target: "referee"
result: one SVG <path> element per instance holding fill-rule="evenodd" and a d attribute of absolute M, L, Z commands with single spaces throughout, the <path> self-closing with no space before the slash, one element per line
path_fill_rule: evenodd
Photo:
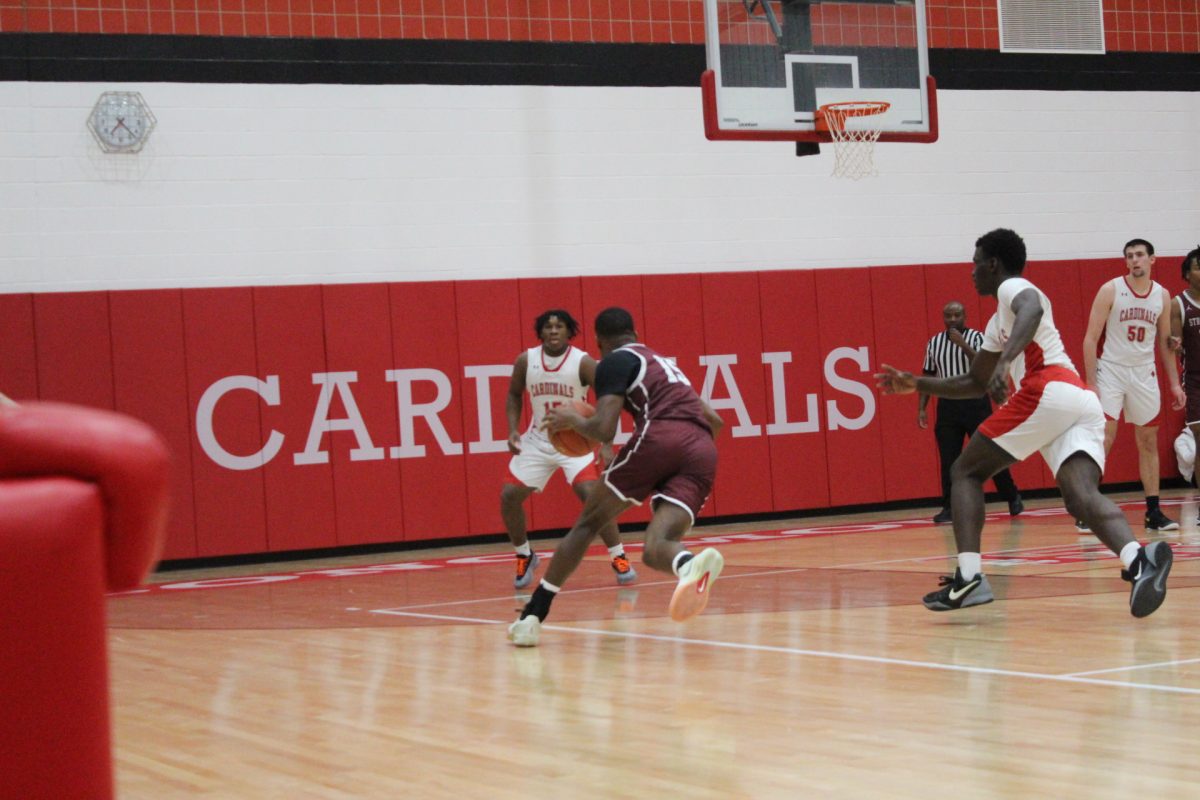
<path fill-rule="evenodd" d="M 951 482 L 951 466 L 963 450 L 965 440 L 973 434 L 980 423 L 990 415 L 992 410 L 989 398 L 985 395 L 979 398 L 961 399 L 938 398 L 935 433 L 940 459 L 943 508 L 933 519 L 934 524 L 952 523 L 950 494 Z M 968 373 L 971 361 L 982 344 L 982 332 L 965 327 L 965 308 L 959 301 L 951 301 L 943 307 L 944 331 L 935 335 L 928 343 L 923 369 L 925 375 L 943 378 L 954 377 Z M 1025 510 L 1019 492 L 1008 469 L 1003 469 L 992 478 L 997 491 L 1008 503 L 1010 514 L 1015 516 Z M 921 429 L 928 428 L 927 409 L 930 395 L 921 392 L 919 396 L 918 424 Z"/>

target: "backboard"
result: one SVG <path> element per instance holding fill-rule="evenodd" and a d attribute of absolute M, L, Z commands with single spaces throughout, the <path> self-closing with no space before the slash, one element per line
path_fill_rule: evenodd
<path fill-rule="evenodd" d="M 828 131 L 817 129 L 817 109 L 825 104 L 852 101 L 889 102 L 886 113 L 850 121 L 846 126 L 865 125 L 882 130 L 879 141 L 929 143 L 938 138 L 935 82 L 929 74 L 924 0 L 705 0 L 707 70 L 702 78 L 705 130 L 708 139 L 831 141 Z"/>

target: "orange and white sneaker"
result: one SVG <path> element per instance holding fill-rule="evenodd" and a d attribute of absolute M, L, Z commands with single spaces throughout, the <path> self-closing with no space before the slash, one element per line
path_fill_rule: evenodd
<path fill-rule="evenodd" d="M 525 588 L 531 584 L 535 576 L 535 571 L 540 561 L 538 554 L 534 551 L 527 557 L 518 554 L 516 558 L 516 575 L 514 581 L 514 588 L 519 589 Z"/>
<path fill-rule="evenodd" d="M 716 549 L 707 548 L 687 562 L 680 570 L 679 583 L 673 594 L 669 608 L 670 617 L 678 623 L 689 619 L 703 611 L 708 602 L 711 585 L 721 573 L 724 563 L 723 557 Z"/>
<path fill-rule="evenodd" d="M 616 575 L 616 580 L 619 585 L 626 585 L 636 581 L 637 574 L 628 558 L 626 554 L 622 553 L 612 559 L 611 565 Z"/>

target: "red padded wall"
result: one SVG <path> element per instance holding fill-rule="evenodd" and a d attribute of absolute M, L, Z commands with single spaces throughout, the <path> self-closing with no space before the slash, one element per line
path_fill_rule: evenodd
<path fill-rule="evenodd" d="M 104 292 L 66 292 L 34 295 L 34 313 L 40 399 L 62 401 L 109 409 L 113 408 L 112 360 L 108 294 Z"/>
<path fill-rule="evenodd" d="M 38 385 L 33 296 L 29 294 L 0 295 L 0 341 L 3 345 L 0 349 L 0 391 L 15 400 L 30 400 L 38 398 Z"/>
<path fill-rule="evenodd" d="M 351 430 L 335 430 L 323 440 L 332 461 L 338 544 L 401 541 L 404 535 L 399 462 L 389 457 L 388 449 L 398 442 L 398 417 L 394 384 L 386 382 L 386 373 L 393 365 L 390 299 L 388 284 L 344 284 L 322 286 L 327 370 L 331 372 L 357 372 L 357 381 L 349 385 L 356 406 L 370 434 L 370 448 L 382 448 L 382 457 L 351 461 L 351 452 L 360 448 L 359 440 Z M 336 394 L 329 413 L 331 419 L 345 418 L 348 410 Z"/>
<path fill-rule="evenodd" d="M 932 434 L 915 427 L 916 400 L 875 394 L 872 375 L 881 362 L 919 371 L 927 338 L 941 328 L 941 307 L 951 298 L 964 302 L 971 326 L 983 329 L 996 304 L 975 295 L 966 263 L 865 269 L 425 283 L 0 295 L 0 391 L 120 409 L 150 422 L 169 441 L 175 458 L 174 505 L 166 556 L 173 559 L 502 533 L 497 498 L 507 475 L 504 400 L 515 355 L 536 342 L 531 322 L 543 309 L 562 305 L 578 317 L 583 330 L 574 342 L 598 357 L 592 326 L 597 311 L 614 304 L 630 309 L 643 342 L 677 361 L 698 391 L 705 385 L 700 356 L 737 355 L 730 369 L 756 435 L 732 438 L 737 414 L 726 408 L 717 488 L 703 514 L 737 515 L 930 497 L 938 494 L 936 448 Z M 1121 270 L 1120 259 L 1030 263 L 1028 275 L 1049 295 L 1069 354 L 1079 361 L 1087 311 L 1098 285 Z M 350 431 L 326 432 L 320 440 L 329 462 L 297 465 L 320 396 L 313 373 L 356 371 L 350 390 L 379 458 L 350 461 L 357 440 Z M 425 447 L 424 456 L 401 456 L 397 385 L 386 373 L 406 369 L 436 370 L 451 384 L 449 403 L 437 416 L 450 441 L 444 453 L 425 418 L 414 418 L 411 444 Z M 222 467 L 204 450 L 196 428 L 199 399 L 216 381 L 239 376 L 246 381 L 279 379 L 279 404 L 240 387 L 224 394 L 214 409 L 213 430 L 219 448 L 242 458 L 261 451 L 273 431 L 283 436 L 283 446 L 268 462 Z M 579 503 L 558 477 L 528 508 L 531 530 L 568 527 L 578 515 Z M 1105 477 L 1108 483 L 1137 481 L 1137 461 L 1132 435 L 1123 425 Z M 1163 475 L 1176 475 L 1170 448 L 1183 414 L 1166 410 L 1160 432 Z M 1053 484 L 1039 458 L 1016 466 L 1017 482 L 1025 490 Z M 483 366 L 495 371 L 486 385 L 488 443 L 482 443 L 476 380 L 465 372 Z M 862 415 L 867 394 L 874 409 L 866 428 L 830 430 L 830 402 L 847 418 Z M 866 367 L 844 357 L 827 371 L 826 360 L 837 348 L 867 349 Z M 435 382 L 414 383 L 411 403 L 432 402 Z M 780 374 L 786 418 L 776 419 L 776 373 Z M 791 360 L 773 370 L 762 354 L 787 353 Z M 627 512 L 626 523 L 648 520 L 648 508 Z M 329 418 L 343 419 L 347 410 L 336 395 Z M 717 398 L 730 396 L 723 378 L 714 384 Z"/>
<path fill-rule="evenodd" d="M 920 324 L 920 318 L 914 320 L 913 309 L 920 309 L 925 303 L 926 291 L 923 266 L 900 266 L 871 271 L 871 299 L 876 347 L 872 364 L 874 370 L 884 363 L 919 375 L 921 364 L 913 357 L 922 358 L 931 331 Z M 940 492 L 938 455 L 932 427 L 921 429 L 917 422 L 918 399 L 916 394 L 897 397 L 881 395 L 878 420 L 884 441 L 883 462 L 886 499 L 891 500 L 937 496 Z"/>
<path fill-rule="evenodd" d="M 463 366 L 496 365 L 498 375 L 489 380 L 490 414 L 491 428 L 488 447 L 495 450 L 470 454 L 466 460 L 468 513 L 470 533 L 496 533 L 504 530 L 499 511 L 500 491 L 508 476 L 507 464 L 511 457 L 504 442 L 507 435 L 504 401 L 513 362 L 529 337 L 522 334 L 517 281 L 464 281 L 456 283 L 456 300 L 459 325 L 459 350 Z M 462 397 L 465 433 L 469 441 L 475 442 L 481 439 L 480 410 L 477 394 L 478 381 L 460 374 L 458 389 Z"/>
<path fill-rule="evenodd" d="M 390 285 L 394 365 L 396 369 L 431 369 L 440 371 L 446 376 L 451 392 L 450 402 L 438 417 L 451 443 L 461 447 L 459 454 L 446 454 L 436 441 L 430 423 L 423 417 L 413 420 L 413 444 L 426 448 L 424 457 L 399 458 L 403 499 L 405 540 L 422 540 L 464 535 L 468 529 L 466 463 L 473 457 L 466 454 L 463 417 L 462 370 L 459 352 L 458 317 L 456 313 L 455 284 L 450 281 Z M 436 386 L 430 379 L 412 382 L 412 399 L 415 404 L 433 403 L 437 398 Z M 395 398 L 398 385 L 391 382 L 390 387 Z"/>
<path fill-rule="evenodd" d="M 171 506 L 163 555 L 165 559 L 191 558 L 197 556 L 192 461 L 192 427 L 188 399 L 188 383 L 183 325 L 183 303 L 181 290 L 111 292 L 113 379 L 116 409 L 148 423 L 164 437 L 172 453 Z"/>
<path fill-rule="evenodd" d="M 285 436 L 285 444 L 277 457 L 263 467 L 268 545 L 274 551 L 333 547 L 337 542 L 332 464 L 294 464 L 293 454 L 304 449 L 320 389 L 312 383 L 312 373 L 326 371 L 321 286 L 257 287 L 253 290 L 257 363 L 257 375 L 264 380 L 267 375 L 278 376 L 282 401 L 277 406 L 261 405 L 260 412 L 264 434 L 274 430 Z"/>
<path fill-rule="evenodd" d="M 780 433 L 768 436 L 773 510 L 796 510 L 829 506 L 829 472 L 826 465 L 827 450 L 823 412 L 826 394 L 822 370 L 823 350 L 816 334 L 818 323 L 815 271 L 787 271 L 759 273 L 760 321 L 764 353 L 790 353 L 790 362 L 782 364 L 783 385 L 786 419 L 777 418 L 773 367 L 763 364 L 768 425 L 800 424 L 804 431 Z"/>
<path fill-rule="evenodd" d="M 727 367 L 735 383 L 732 388 L 714 367 L 709 367 L 715 378 L 711 396 L 723 400 L 731 399 L 736 388 L 746 409 L 747 423 L 758 430 L 749 436 L 735 437 L 734 430 L 739 421 L 733 408 L 719 412 L 727 424 L 719 439 L 719 464 L 715 492 L 721 499 L 718 511 L 721 515 L 752 513 L 757 509 L 771 508 L 770 450 L 765 431 L 767 420 L 766 379 L 762 368 L 763 334 L 760 319 L 758 276 L 754 273 L 714 273 L 701 276 L 705 354 L 709 356 L 732 354 L 737 355 L 737 363 Z M 702 387 L 705 378 L 703 368 L 699 375 Z"/>
<path fill-rule="evenodd" d="M 189 407 L 194 425 L 201 397 L 216 381 L 232 376 L 257 376 L 252 289 L 247 288 L 193 289 L 182 292 Z M 262 469 L 230 470 L 215 463 L 194 439 L 192 452 L 197 550 L 199 557 L 267 551 L 264 485 Z M 221 448 L 236 456 L 246 457 L 261 451 L 266 441 L 260 421 L 260 409 L 264 402 L 256 392 L 238 389 L 225 394 L 214 409 L 212 426 Z"/>
<path fill-rule="evenodd" d="M 826 269 L 815 272 L 818 328 L 823 363 L 829 363 L 829 369 L 825 370 L 826 402 L 822 410 L 822 420 L 826 435 L 831 504 L 838 505 L 874 502 L 885 496 L 882 464 L 883 454 L 881 435 L 876 419 L 879 396 L 873 385 L 873 353 L 875 349 L 874 331 L 868 322 L 872 315 L 869 272 L 858 269 Z M 866 427 L 855 429 L 848 427 L 832 428 L 829 409 L 834 403 L 844 417 L 856 419 L 869 412 L 871 418 Z M 866 349 L 865 365 L 860 366 L 849 358 L 830 363 L 830 357 L 837 348 Z M 844 380 L 860 384 L 869 397 L 865 400 L 850 392 L 839 390 L 830 384 L 830 371 Z"/>

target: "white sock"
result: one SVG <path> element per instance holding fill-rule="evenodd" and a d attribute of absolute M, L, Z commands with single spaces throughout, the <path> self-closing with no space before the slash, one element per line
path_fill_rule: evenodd
<path fill-rule="evenodd" d="M 530 557 L 532 553 L 530 544 L 527 542 L 519 546 L 516 546 L 515 549 L 517 555 L 525 557 Z"/>
<path fill-rule="evenodd" d="M 974 553 L 960 552 L 958 555 L 958 565 L 962 579 L 968 581 L 972 579 L 981 572 L 981 553 Z"/>
<path fill-rule="evenodd" d="M 561 587 L 551 584 L 544 579 L 540 580 L 540 586 L 544 588 L 548 591 L 555 594 L 559 592 Z"/>
<path fill-rule="evenodd" d="M 689 551 L 683 550 L 675 556 L 672 562 L 672 570 L 675 575 L 679 577 L 679 570 L 681 563 L 681 559 L 685 559 L 690 560 L 692 555 Z"/>
<path fill-rule="evenodd" d="M 1122 548 L 1119 554 L 1120 559 L 1126 569 L 1129 569 L 1135 560 L 1139 550 L 1141 549 L 1141 545 L 1135 541 L 1131 541 Z"/>
<path fill-rule="evenodd" d="M 611 558 L 616 558 L 616 557 L 624 554 L 623 544 L 618 544 L 618 545 L 608 548 L 608 552 Z"/>

